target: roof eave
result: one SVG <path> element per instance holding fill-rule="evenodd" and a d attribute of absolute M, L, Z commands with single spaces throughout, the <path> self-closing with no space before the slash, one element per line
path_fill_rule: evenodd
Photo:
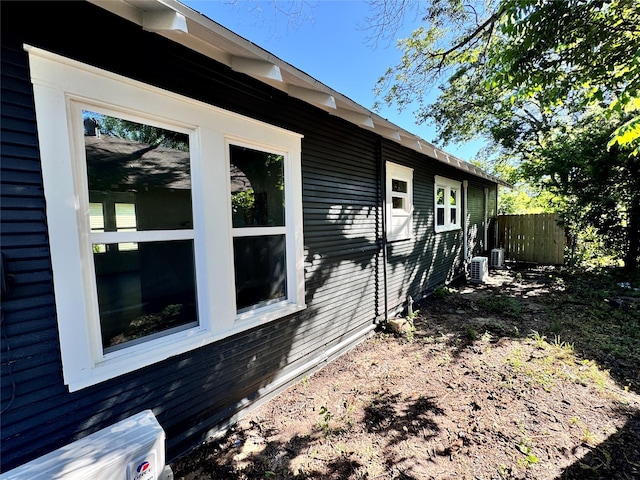
<path fill-rule="evenodd" d="M 468 162 L 449 154 L 416 135 L 396 125 L 331 88 L 253 43 L 187 6 L 175 0 L 87 0 L 90 2 L 139 25 L 146 30 L 154 32 L 228 66 L 234 70 L 251 76 L 294 97 L 320 108 L 347 121 L 414 150 L 426 156 L 475 176 L 505 186 L 509 185 Z"/>

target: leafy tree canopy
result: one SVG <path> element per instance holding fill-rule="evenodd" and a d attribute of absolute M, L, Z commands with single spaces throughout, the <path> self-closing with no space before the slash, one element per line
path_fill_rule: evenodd
<path fill-rule="evenodd" d="M 504 132 L 503 115 L 514 121 L 522 117 L 538 132 L 550 128 L 549 119 L 558 119 L 558 111 L 567 115 L 588 105 L 605 106 L 604 114 L 626 119 L 613 132 L 611 142 L 631 146 L 636 154 L 640 145 L 640 9 L 636 0 L 490 0 L 486 3 L 478 0 L 432 0 L 428 4 L 424 17 L 425 26 L 418 29 L 407 39 L 399 40 L 399 46 L 404 53 L 399 64 L 389 69 L 376 86 L 384 101 L 402 108 L 415 102 L 419 105 L 416 115 L 418 121 L 436 121 L 439 137 L 445 144 L 454 139 L 461 141 L 480 135 L 501 140 L 506 136 L 511 139 L 525 137 L 532 131 L 509 127 Z M 387 8 L 378 10 L 388 21 L 375 21 L 376 28 L 393 31 L 393 23 L 401 16 Z M 445 105 L 435 107 L 426 103 L 426 93 L 443 82 L 439 102 Z M 404 0 L 395 9 L 420 8 L 420 2 Z M 493 122 L 486 124 L 487 117 L 495 117 Z"/>
<path fill-rule="evenodd" d="M 403 108 L 417 104 L 415 114 L 418 122 L 434 122 L 440 143 L 461 142 L 481 137 L 489 141 L 492 172 L 514 183 L 527 180 L 530 189 L 547 194 L 537 196 L 538 201 L 548 201 L 549 208 L 565 213 L 577 228 L 594 228 L 615 247 L 629 268 L 635 268 L 638 260 L 640 231 L 640 184 L 637 180 L 640 162 L 640 9 L 637 0 L 490 0 L 486 3 L 478 0 L 430 0 L 424 12 L 424 25 L 398 44 L 403 53 L 400 62 L 385 73 L 376 86 L 383 102 Z M 392 33 L 400 11 L 423 8 L 418 1 L 405 0 L 391 10 L 380 10 L 384 19 L 371 24 Z M 428 94 L 435 85 L 440 90 L 436 101 L 430 104 Z M 522 202 L 516 195 L 512 202 Z M 378 3 L 389 4 L 384 0 L 374 0 Z"/>

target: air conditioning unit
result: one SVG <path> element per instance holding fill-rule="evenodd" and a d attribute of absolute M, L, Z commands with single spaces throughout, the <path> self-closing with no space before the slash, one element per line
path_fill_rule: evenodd
<path fill-rule="evenodd" d="M 471 259 L 470 270 L 470 281 L 473 283 L 483 283 L 488 274 L 488 257 L 474 257 Z"/>
<path fill-rule="evenodd" d="M 58 449 L 1 475 L 0 480 L 16 480 L 20 479 L 47 480 L 63 479 L 68 480 L 111 480 L 115 479 L 130 480 L 173 480 L 173 474 L 169 466 L 165 466 L 165 433 L 150 409 L 142 412 Z"/>
<path fill-rule="evenodd" d="M 491 249 L 491 256 L 490 267 L 497 269 L 505 269 L 504 256 L 504 249 L 501 248 Z"/>

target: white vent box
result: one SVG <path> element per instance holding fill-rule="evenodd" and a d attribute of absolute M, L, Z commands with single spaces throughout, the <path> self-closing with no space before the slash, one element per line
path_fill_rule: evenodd
<path fill-rule="evenodd" d="M 490 263 L 491 267 L 497 269 L 501 269 L 505 268 L 504 253 L 504 249 L 501 248 L 491 249 L 491 259 Z"/>
<path fill-rule="evenodd" d="M 471 259 L 470 270 L 470 281 L 473 283 L 483 283 L 488 274 L 488 257 L 475 257 Z"/>
<path fill-rule="evenodd" d="M 53 480 L 57 479 L 72 480 L 112 480 L 116 479 L 129 480 L 170 480 L 174 477 L 170 468 L 165 466 L 165 433 L 150 409 L 142 412 L 58 449 L 1 475 L 0 480 Z"/>

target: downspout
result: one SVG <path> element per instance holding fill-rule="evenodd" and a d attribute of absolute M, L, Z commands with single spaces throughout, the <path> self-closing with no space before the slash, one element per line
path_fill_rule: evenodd
<path fill-rule="evenodd" d="M 464 215 L 463 232 L 464 239 L 463 240 L 463 249 L 464 261 L 465 267 L 468 260 L 468 201 L 468 180 L 463 180 L 463 211 Z"/>
<path fill-rule="evenodd" d="M 383 150 L 383 145 L 381 141 L 379 142 L 378 157 L 378 166 L 380 194 L 381 220 L 381 237 L 383 264 L 383 279 L 384 311 L 384 322 L 388 322 L 388 295 L 387 272 L 387 233 L 386 188 L 386 171 Z"/>

